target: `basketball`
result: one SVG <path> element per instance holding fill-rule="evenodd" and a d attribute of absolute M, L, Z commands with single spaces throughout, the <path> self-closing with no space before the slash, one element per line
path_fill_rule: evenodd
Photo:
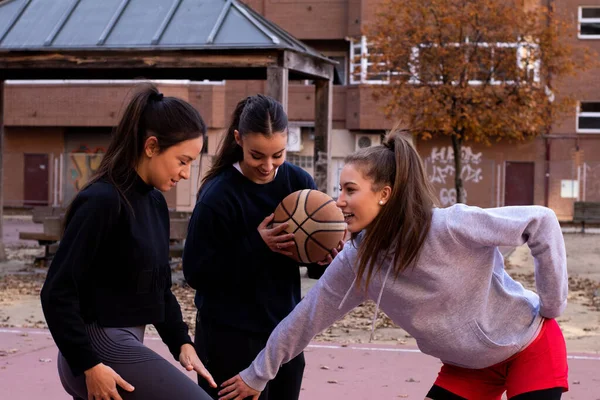
<path fill-rule="evenodd" d="M 305 189 L 290 194 L 279 204 L 274 213 L 273 225 L 274 227 L 287 222 L 289 227 L 284 232 L 294 234 L 295 246 L 286 249 L 293 253 L 292 258 L 298 262 L 307 264 L 322 261 L 332 250 L 338 246 L 339 241 L 343 239 L 346 227 L 342 211 L 336 205 L 334 200 L 325 193 L 315 190 Z"/>

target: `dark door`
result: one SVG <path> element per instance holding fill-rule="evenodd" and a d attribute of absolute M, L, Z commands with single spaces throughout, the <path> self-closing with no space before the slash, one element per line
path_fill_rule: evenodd
<path fill-rule="evenodd" d="M 507 206 L 522 205 L 534 205 L 534 162 L 506 162 L 505 173 L 505 194 L 504 203 Z"/>
<path fill-rule="evenodd" d="M 24 161 L 25 166 L 24 171 L 24 204 L 32 206 L 37 205 L 48 205 L 49 185 L 49 158 L 47 154 L 24 154 Z"/>

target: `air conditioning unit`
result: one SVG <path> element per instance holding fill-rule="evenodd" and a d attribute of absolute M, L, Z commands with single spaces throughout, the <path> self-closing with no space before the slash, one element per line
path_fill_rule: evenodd
<path fill-rule="evenodd" d="M 355 134 L 355 150 L 358 150 L 364 148 L 380 145 L 381 143 L 381 134 Z"/>
<path fill-rule="evenodd" d="M 301 127 L 297 126 L 288 126 L 288 134 L 286 150 L 289 152 L 300 152 L 302 149 L 302 144 Z"/>

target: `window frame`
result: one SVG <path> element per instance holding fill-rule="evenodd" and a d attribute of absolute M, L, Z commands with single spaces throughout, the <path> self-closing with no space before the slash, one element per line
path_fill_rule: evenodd
<path fill-rule="evenodd" d="M 600 8 L 599 4 L 595 6 L 578 6 L 578 23 L 577 27 L 578 31 L 578 39 L 589 40 L 600 39 L 600 35 L 587 35 L 581 33 L 581 27 L 582 23 L 600 23 L 600 18 L 583 18 L 583 9 L 595 8 L 593 9 Z"/>
<path fill-rule="evenodd" d="M 350 39 L 349 82 L 350 85 L 364 84 L 389 84 L 391 75 L 401 75 L 402 72 L 387 71 L 387 79 L 369 79 L 369 67 L 375 64 L 369 61 L 369 45 L 366 36 L 362 35 L 359 41 Z M 448 46 L 460 47 L 463 46 L 473 46 L 489 48 L 493 56 L 495 48 L 513 48 L 516 53 L 516 60 L 517 64 L 522 65 L 525 59 L 538 51 L 539 45 L 532 43 L 518 42 L 504 43 L 500 42 L 486 43 L 469 43 L 468 40 L 463 43 L 449 43 Z M 411 71 L 410 76 L 407 82 L 410 84 L 420 84 L 421 82 L 418 70 L 421 49 L 438 45 L 428 45 L 422 44 L 412 48 L 410 64 L 409 66 Z M 541 83 L 541 61 L 537 57 L 534 62 L 529 64 L 525 67 L 521 66 L 520 68 L 527 68 L 532 77 L 532 81 L 536 84 Z M 491 85 L 499 85 L 503 84 L 512 85 L 516 84 L 514 80 L 495 80 L 493 68 L 492 75 Z M 474 86 L 483 85 L 485 82 L 471 78 L 468 83 Z M 441 81 L 431 81 L 426 84 L 441 84 Z M 360 61 L 355 63 L 355 59 L 360 55 Z M 358 67 L 358 73 L 355 71 Z M 359 79 L 355 79 L 358 75 Z"/>
<path fill-rule="evenodd" d="M 580 117 L 598 118 L 600 122 L 600 112 L 581 112 L 581 103 L 599 103 L 600 105 L 600 100 L 597 101 L 579 101 L 576 108 L 576 133 L 589 134 L 596 134 L 600 133 L 600 128 L 596 129 L 579 128 L 579 121 Z"/>

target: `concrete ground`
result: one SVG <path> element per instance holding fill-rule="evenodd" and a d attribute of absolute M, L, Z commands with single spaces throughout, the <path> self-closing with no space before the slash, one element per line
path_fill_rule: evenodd
<path fill-rule="evenodd" d="M 434 358 L 424 355 L 414 348 L 384 345 L 354 345 L 342 346 L 335 344 L 311 343 L 305 354 L 307 363 L 300 400 L 322 400 L 340 398 L 351 400 L 396 399 L 423 399 L 436 376 L 440 363 Z M 65 400 L 69 398 L 62 388 L 56 370 L 57 349 L 48 331 L 22 328 L 0 328 L 0 399 L 15 400 Z M 600 355 L 580 354 L 570 354 L 570 390 L 562 397 L 566 400 L 600 400 Z M 148 346 L 175 364 L 166 347 L 157 336 L 148 335 L 145 341 Z M 191 379 L 195 379 L 194 374 L 186 373 Z"/>

